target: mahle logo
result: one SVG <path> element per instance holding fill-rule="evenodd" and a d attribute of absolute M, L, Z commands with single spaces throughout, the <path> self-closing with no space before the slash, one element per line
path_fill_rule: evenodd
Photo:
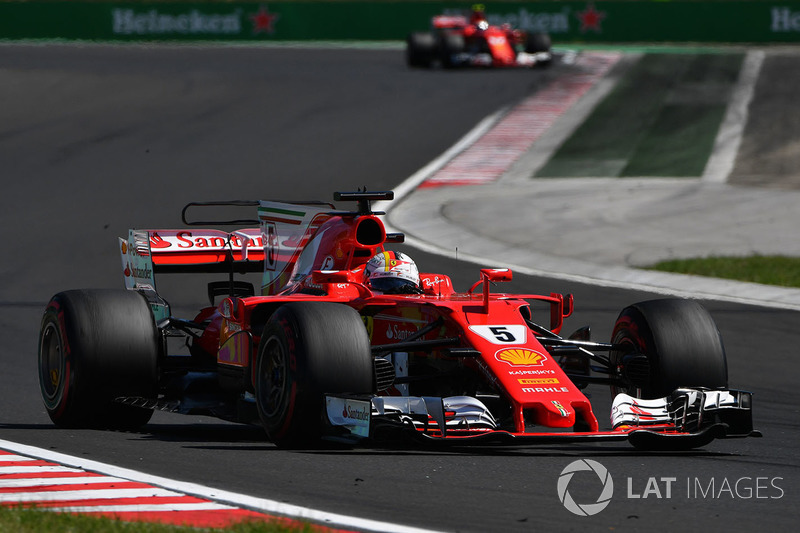
<path fill-rule="evenodd" d="M 558 479 L 557 488 L 559 499 L 566 509 L 579 516 L 592 516 L 604 510 L 610 502 L 613 495 L 613 480 L 607 469 L 599 462 L 588 459 L 581 459 L 572 462 L 564 468 Z M 594 503 L 577 503 L 573 498 L 568 489 L 575 472 L 588 471 L 594 472 L 602 485 L 602 490 Z"/>

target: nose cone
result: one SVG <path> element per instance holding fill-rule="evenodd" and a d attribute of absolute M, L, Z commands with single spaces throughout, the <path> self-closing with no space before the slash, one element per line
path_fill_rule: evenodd
<path fill-rule="evenodd" d="M 552 427 L 570 427 L 574 426 L 576 419 L 575 412 L 570 405 L 557 400 L 553 400 L 543 404 L 543 408 L 539 412 L 546 420 L 544 425 Z"/>

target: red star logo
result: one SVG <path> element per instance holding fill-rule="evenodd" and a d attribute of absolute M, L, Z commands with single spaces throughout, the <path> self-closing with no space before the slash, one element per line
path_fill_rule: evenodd
<path fill-rule="evenodd" d="M 583 11 L 576 12 L 576 16 L 581 23 L 580 32 L 584 33 L 589 30 L 592 30 L 598 33 L 602 33 L 601 22 L 606 17 L 606 13 L 597 11 L 593 3 L 587 5 L 586 9 Z"/>
<path fill-rule="evenodd" d="M 271 34 L 275 31 L 274 26 L 275 22 L 279 19 L 280 15 L 272 13 L 269 13 L 268 9 L 264 6 L 262 6 L 257 13 L 251 14 L 249 16 L 253 24 L 253 33 L 255 34 L 263 32 Z"/>

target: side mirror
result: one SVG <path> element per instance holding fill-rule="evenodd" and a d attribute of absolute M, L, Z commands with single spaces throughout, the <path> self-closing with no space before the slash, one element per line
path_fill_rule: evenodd
<path fill-rule="evenodd" d="M 356 281 L 352 275 L 351 271 L 343 270 L 319 270 L 317 271 L 312 271 L 311 276 L 312 282 L 316 284 L 337 283 L 347 283 L 360 282 L 360 280 Z"/>
<path fill-rule="evenodd" d="M 489 310 L 490 290 L 490 282 L 506 282 L 512 280 L 513 274 L 510 269 L 480 269 L 481 276 L 480 280 L 471 287 L 468 292 L 470 295 L 479 285 L 483 284 L 483 312 L 488 314 Z"/>
<path fill-rule="evenodd" d="M 496 282 L 504 282 L 511 281 L 513 276 L 513 272 L 509 269 L 481 269 L 480 271 L 482 276 L 489 281 Z"/>

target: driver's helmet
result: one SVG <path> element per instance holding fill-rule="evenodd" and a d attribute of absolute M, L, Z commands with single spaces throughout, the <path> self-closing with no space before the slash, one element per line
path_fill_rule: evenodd
<path fill-rule="evenodd" d="M 474 4 L 471 8 L 470 19 L 470 23 L 474 25 L 478 25 L 482 22 L 486 22 L 485 7 L 483 4 Z"/>
<path fill-rule="evenodd" d="M 366 283 L 373 289 L 380 292 L 391 294 L 414 294 L 421 293 L 419 272 L 415 263 L 409 256 L 400 252 L 386 251 L 375 255 L 366 264 L 365 271 Z"/>

